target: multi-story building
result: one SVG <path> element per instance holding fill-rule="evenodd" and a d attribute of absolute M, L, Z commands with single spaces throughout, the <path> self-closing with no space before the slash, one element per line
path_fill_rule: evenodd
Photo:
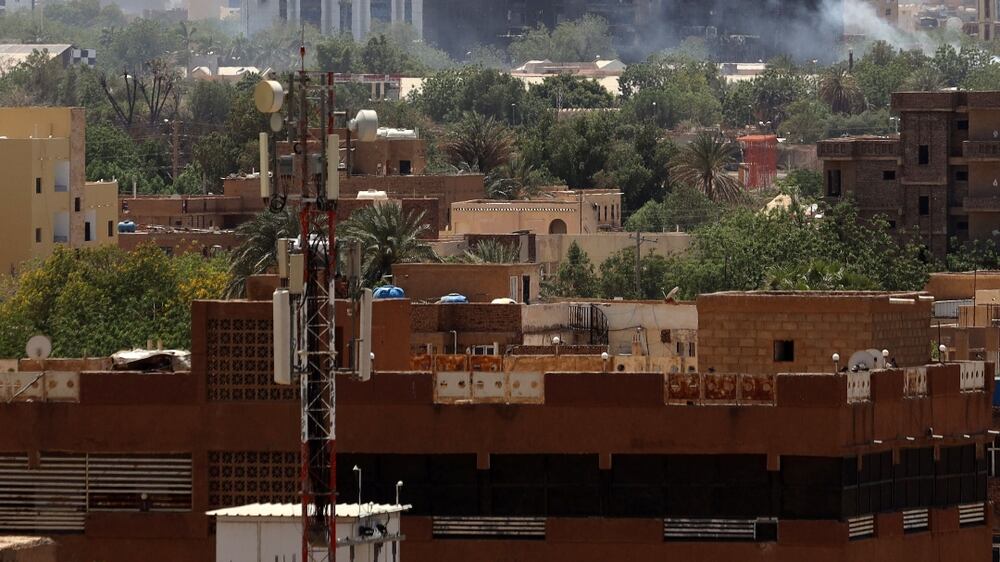
<path fill-rule="evenodd" d="M 998 12 L 1000 5 L 996 0 L 978 0 L 978 37 L 986 41 L 994 41 L 997 37 L 997 32 L 1000 31 L 1000 15 Z"/>
<path fill-rule="evenodd" d="M 0 108 L 0 165 L 4 171 L 4 179 L 0 180 L 6 200 L 0 215 L 0 268 L 5 272 L 15 271 L 24 260 L 48 256 L 58 244 L 81 247 L 107 243 L 114 244 L 117 240 L 117 182 L 85 182 L 85 118 L 83 108 L 54 108 Z"/>
<path fill-rule="evenodd" d="M 914 337 L 929 337 L 929 302 L 910 294 L 753 294 L 710 295 L 698 303 L 711 327 L 701 340 L 703 372 L 628 371 L 629 356 L 561 353 L 558 344 L 538 355 L 409 354 L 410 303 L 404 299 L 376 302 L 373 335 L 377 374 L 367 383 L 344 377 L 338 381 L 338 485 L 340 497 L 391 504 L 398 490 L 401 502 L 414 506 L 400 521 L 411 562 L 475 560 L 762 560 L 775 561 L 932 560 L 987 560 L 992 537 L 986 493 L 994 369 L 981 362 L 931 364 L 910 349 Z M 108 366 L 96 361 L 21 361 L 21 372 L 1 374 L 0 427 L 20 428 L 0 434 L 0 528 L 57 535 L 60 560 L 212 560 L 215 536 L 207 511 L 255 503 L 296 501 L 299 475 L 299 404 L 296 387 L 273 384 L 270 301 L 195 302 L 191 373 L 107 372 Z M 819 358 L 854 346 L 884 348 L 895 355 L 899 368 L 840 371 Z M 462 321 L 477 330 L 489 330 L 492 306 L 515 312 L 517 305 L 470 305 L 485 309 Z M 728 312 L 741 312 L 762 333 L 752 336 L 718 322 Z M 441 318 L 467 305 L 429 305 L 439 311 L 419 329 L 441 331 Z M 726 354 L 754 355 L 753 365 L 724 372 Z M 338 311 L 337 341 L 350 337 L 350 323 Z M 814 308 L 821 317 L 792 326 L 791 318 Z M 862 324 L 863 339 L 847 334 Z M 503 330 L 516 316 L 503 312 Z M 361 491 L 353 465 L 364 475 Z"/>
<path fill-rule="evenodd" d="M 387 24 L 405 23 L 412 26 L 419 38 L 423 36 L 423 0 L 242 0 L 241 13 L 243 32 L 249 35 L 268 29 L 275 24 L 284 23 L 313 25 L 325 34 L 349 33 L 359 42 L 371 31 L 373 22 L 380 21 Z"/>
<path fill-rule="evenodd" d="M 938 258 L 944 258 L 950 240 L 991 239 L 1000 233 L 1000 197 L 996 183 L 1000 172 L 1000 92 L 925 92 L 893 94 L 892 110 L 899 113 L 899 135 L 887 137 L 856 137 L 825 140 L 818 143 L 817 153 L 824 166 L 826 198 L 831 204 L 851 196 L 863 216 L 885 215 L 891 227 L 901 232 L 917 228 L 926 247 Z"/>

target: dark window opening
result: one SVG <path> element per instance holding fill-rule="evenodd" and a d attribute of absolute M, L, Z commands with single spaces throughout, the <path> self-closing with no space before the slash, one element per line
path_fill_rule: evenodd
<path fill-rule="evenodd" d="M 80 212 L 81 210 L 81 201 L 79 197 L 75 197 L 77 198 L 74 198 L 74 211 L 76 212 Z"/>
<path fill-rule="evenodd" d="M 957 230 L 968 230 L 969 223 L 966 221 L 959 221 L 961 222 L 957 222 L 956 226 Z"/>
<path fill-rule="evenodd" d="M 968 171 L 966 170 L 957 170 L 955 174 L 955 180 L 958 181 L 968 181 Z"/>
<path fill-rule="evenodd" d="M 841 196 L 841 170 L 827 170 L 827 196 L 832 197 L 837 197 Z"/>
<path fill-rule="evenodd" d="M 968 130 L 969 128 L 969 124 L 968 120 L 958 120 L 956 123 L 956 129 L 959 130 Z"/>
<path fill-rule="evenodd" d="M 891 220 L 889 221 L 888 222 L 890 231 L 896 228 L 896 221 L 892 220 Z"/>
<path fill-rule="evenodd" d="M 114 225 L 113 221 L 108 221 L 107 224 L 107 236 L 110 238 L 114 236 Z"/>
<path fill-rule="evenodd" d="M 91 222 L 86 221 L 84 225 L 84 241 L 92 241 L 92 235 Z"/>
<path fill-rule="evenodd" d="M 918 152 L 918 165 L 929 165 L 929 145 L 920 145 Z"/>
<path fill-rule="evenodd" d="M 42 191 L 42 180 L 40 177 L 36 177 L 35 186 L 35 192 L 39 195 Z"/>
<path fill-rule="evenodd" d="M 896 178 L 896 171 L 894 170 L 886 170 L 888 171 L 883 171 L 883 180 L 889 181 L 891 180 L 895 180 Z"/>
<path fill-rule="evenodd" d="M 690 357 L 694 357 L 696 354 L 696 343 L 694 342 L 689 342 L 688 345 L 688 353 Z"/>
<path fill-rule="evenodd" d="M 774 362 L 792 362 L 795 360 L 794 353 L 794 341 L 790 340 L 774 340 Z"/>
<path fill-rule="evenodd" d="M 525 304 L 530 304 L 532 296 L 531 293 L 531 287 L 530 276 L 524 275 L 526 276 L 522 276 L 522 302 Z"/>
<path fill-rule="evenodd" d="M 408 175 L 412 174 L 412 164 L 410 160 L 401 160 L 399 163 L 399 173 L 402 175 Z"/>
<path fill-rule="evenodd" d="M 930 207 L 929 196 L 919 196 L 919 214 L 922 216 L 929 216 Z"/>
<path fill-rule="evenodd" d="M 42 239 L 42 232 L 41 228 L 36 228 L 35 231 L 35 242 L 37 243 L 41 243 Z"/>

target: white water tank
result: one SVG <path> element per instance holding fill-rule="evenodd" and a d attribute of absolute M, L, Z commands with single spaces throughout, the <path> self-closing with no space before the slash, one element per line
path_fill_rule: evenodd
<path fill-rule="evenodd" d="M 378 118 L 377 113 L 373 110 L 360 110 L 354 119 L 349 122 L 349 128 L 354 135 L 356 140 L 362 142 L 372 142 L 376 140 L 378 136 Z"/>

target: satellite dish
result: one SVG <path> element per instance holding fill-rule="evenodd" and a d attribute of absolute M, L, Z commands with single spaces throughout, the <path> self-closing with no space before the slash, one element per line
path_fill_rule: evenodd
<path fill-rule="evenodd" d="M 48 358 L 51 352 L 52 348 L 51 340 L 46 335 L 35 335 L 28 340 L 25 350 L 28 357 L 34 359 L 43 359 Z"/>
<path fill-rule="evenodd" d="M 269 114 L 279 112 L 283 104 L 285 93 L 280 82 L 272 80 L 267 80 L 258 83 L 255 87 L 253 93 L 256 108 L 262 113 Z"/>
<path fill-rule="evenodd" d="M 852 370 L 856 367 L 860 370 L 872 370 L 885 368 L 884 360 L 880 351 L 875 349 L 869 349 L 855 352 L 850 358 L 847 366 Z"/>
<path fill-rule="evenodd" d="M 270 128 L 274 133 L 278 133 L 283 129 L 284 125 L 283 119 L 281 114 L 277 112 L 271 114 L 269 122 Z"/>

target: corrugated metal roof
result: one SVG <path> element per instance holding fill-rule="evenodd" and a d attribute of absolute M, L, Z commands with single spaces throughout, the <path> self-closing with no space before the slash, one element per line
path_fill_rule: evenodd
<path fill-rule="evenodd" d="M 208 516 L 225 517 L 301 517 L 303 505 L 290 503 L 279 504 L 271 503 L 255 503 L 242 506 L 221 509 L 207 512 Z M 360 505 L 360 511 L 358 504 L 336 504 L 336 516 L 340 518 L 358 518 L 360 513 L 363 517 L 401 512 L 411 509 L 411 505 L 400 505 L 367 503 Z"/>

